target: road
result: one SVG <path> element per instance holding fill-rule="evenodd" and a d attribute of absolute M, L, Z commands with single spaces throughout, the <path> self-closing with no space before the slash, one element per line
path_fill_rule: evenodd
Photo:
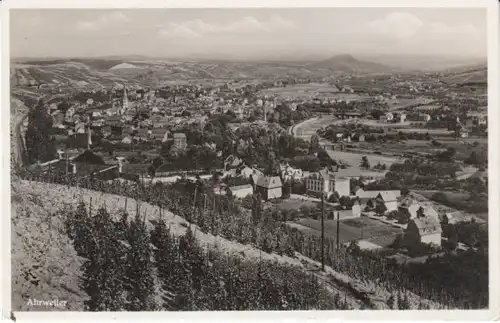
<path fill-rule="evenodd" d="M 24 138 L 24 132 L 22 128 L 24 120 L 28 117 L 29 111 L 19 116 L 15 116 L 18 118 L 15 123 L 12 130 L 12 136 L 13 144 L 12 151 L 14 155 L 14 159 L 17 164 L 23 166 L 25 165 L 27 160 L 26 157 L 26 150 Z M 58 99 L 65 96 L 60 94 L 43 97 L 44 103 L 49 104 L 53 100 Z"/>
<path fill-rule="evenodd" d="M 15 162 L 19 165 L 23 166 L 26 160 L 25 157 L 26 150 L 25 148 L 25 144 L 23 136 L 23 132 L 21 128 L 25 119 L 29 116 L 27 112 L 19 117 L 14 126 L 13 133 L 14 138 L 13 139 L 13 147 L 12 147 L 14 155 Z"/>

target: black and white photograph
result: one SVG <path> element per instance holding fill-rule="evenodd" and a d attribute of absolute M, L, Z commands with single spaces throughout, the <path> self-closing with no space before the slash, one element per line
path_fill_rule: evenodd
<path fill-rule="evenodd" d="M 498 261 L 498 238 L 490 250 L 489 236 L 498 235 L 498 207 L 491 211 L 492 181 L 498 181 L 498 158 L 490 150 L 499 114 L 491 115 L 491 72 L 490 13 L 483 0 L 483 7 L 405 7 L 314 7 L 260 7 L 112 8 L 10 8 L 8 14 L 8 65 L 2 67 L 9 84 L 3 93 L 11 114 L 4 129 L 10 129 L 10 197 L 5 199 L 10 248 L 10 292 L 11 312 L 193 312 L 216 311 L 336 311 L 340 312 L 419 310 L 423 311 L 488 310 L 498 308 L 498 291 L 492 283 L 491 249 Z"/>

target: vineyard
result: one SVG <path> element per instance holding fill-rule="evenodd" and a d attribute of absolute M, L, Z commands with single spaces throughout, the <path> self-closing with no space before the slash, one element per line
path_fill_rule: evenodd
<path fill-rule="evenodd" d="M 136 215 L 132 222 L 128 222 L 129 215 L 124 212 L 118 221 L 113 220 L 105 208 L 100 208 L 95 215 L 90 214 L 89 207 L 82 202 L 74 211 L 64 210 L 66 232 L 74 243 L 75 249 L 80 256 L 87 259 L 83 265 L 83 284 L 89 297 L 85 304 L 85 309 L 90 311 L 119 310 L 136 311 L 158 310 L 181 311 L 208 310 L 283 310 L 346 309 L 347 305 L 341 299 L 339 294 L 333 295 L 325 290 L 314 275 L 306 273 L 296 267 L 278 264 L 268 261 L 250 262 L 236 256 L 228 256 L 215 249 L 206 250 L 199 245 L 193 232 L 189 227 L 183 236 L 177 237 L 171 233 L 164 221 L 157 221 L 150 234 L 143 219 Z M 160 286 L 159 291 L 155 291 L 155 285 Z M 160 284 L 155 284 L 156 276 Z"/>
<path fill-rule="evenodd" d="M 202 231 L 244 244 L 249 244 L 269 253 L 274 252 L 292 257 L 298 253 L 315 260 L 321 260 L 320 241 L 318 237 L 306 235 L 285 225 L 282 220 L 274 218 L 272 213 L 264 211 L 259 196 L 254 197 L 251 215 L 245 210 L 232 197 L 214 195 L 211 188 L 202 183 L 179 182 L 168 186 L 160 184 L 145 186 L 118 182 L 108 183 L 93 179 L 80 179 L 54 174 L 33 174 L 23 173 L 21 176 L 29 180 L 50 182 L 90 189 L 124 196 L 157 205 L 174 213 L 194 224 Z M 459 256 L 450 255 L 428 263 L 404 267 L 393 265 L 379 255 L 354 248 L 336 248 L 333 239 L 327 239 L 326 244 L 325 263 L 334 270 L 360 282 L 372 291 L 389 299 L 394 298 L 401 293 L 407 295 L 410 308 L 483 308 L 488 306 L 488 286 L 487 257 L 479 253 L 472 253 Z M 465 268 L 457 273 L 456 267 Z"/>

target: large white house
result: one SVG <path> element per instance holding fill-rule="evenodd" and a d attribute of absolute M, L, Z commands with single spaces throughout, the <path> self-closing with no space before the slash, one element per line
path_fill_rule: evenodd
<path fill-rule="evenodd" d="M 324 169 L 316 173 L 311 174 L 306 181 L 306 187 L 308 192 L 325 193 L 327 197 L 336 192 L 341 196 L 350 196 L 350 179 L 341 177 L 336 177 L 335 173 L 327 170 L 328 169 Z"/>
<path fill-rule="evenodd" d="M 405 240 L 407 244 L 420 244 L 418 243 L 433 244 L 441 247 L 442 232 L 442 228 L 439 221 L 436 217 L 432 216 L 428 216 L 423 213 L 410 221 L 405 232 Z"/>

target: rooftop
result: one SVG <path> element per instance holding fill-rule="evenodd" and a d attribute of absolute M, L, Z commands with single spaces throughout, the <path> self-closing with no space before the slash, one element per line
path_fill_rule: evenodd
<path fill-rule="evenodd" d="M 264 176 L 266 177 L 259 177 L 258 181 L 257 182 L 257 186 L 263 187 L 268 189 L 282 187 L 282 183 L 280 177 L 276 176 L 272 177 Z"/>

